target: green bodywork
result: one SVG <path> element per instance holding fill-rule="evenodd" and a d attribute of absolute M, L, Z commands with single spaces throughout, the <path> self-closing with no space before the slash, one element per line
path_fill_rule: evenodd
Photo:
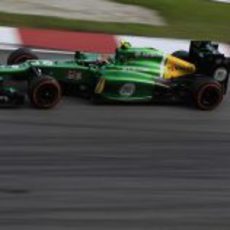
<path fill-rule="evenodd" d="M 219 52 L 218 45 L 209 41 L 192 41 L 190 45 L 189 51 L 177 51 L 170 55 L 166 55 L 161 51 L 151 48 L 134 48 L 128 43 L 124 43 L 116 51 L 114 55 L 108 56 L 97 54 L 77 52 L 72 60 L 53 61 L 49 60 L 37 60 L 37 56 L 26 49 L 21 49 L 17 50 L 10 55 L 7 62 L 12 64 L 22 62 L 22 64 L 0 66 L 0 105 L 15 105 L 22 104 L 27 95 L 32 105 L 38 108 L 52 108 L 60 99 L 62 94 L 72 96 L 78 95 L 83 97 L 90 98 L 95 102 L 107 101 L 130 102 L 164 102 L 168 103 L 175 102 L 192 103 L 202 110 L 210 110 L 216 107 L 222 100 L 227 91 L 230 69 L 230 58 Z"/>
<path fill-rule="evenodd" d="M 164 71 L 163 67 L 165 59 L 165 55 L 160 51 L 150 48 L 131 48 L 125 49 L 118 49 L 115 55 L 110 57 L 108 63 L 102 63 L 100 54 L 79 53 L 74 60 L 61 61 L 39 60 L 29 60 L 22 64 L 7 66 L 0 66 L 0 82 L 3 82 L 1 87 L 9 87 L 13 90 L 17 90 L 17 85 L 10 83 L 17 81 L 26 81 L 34 77 L 34 75 L 47 75 L 53 77 L 63 85 L 69 85 L 75 88 L 77 93 L 86 92 L 108 100 L 129 101 L 148 101 L 152 100 L 154 88 L 155 85 L 165 86 L 160 82 Z M 100 93 L 95 91 L 96 88 L 101 79 L 103 79 L 103 88 L 100 89 Z"/>

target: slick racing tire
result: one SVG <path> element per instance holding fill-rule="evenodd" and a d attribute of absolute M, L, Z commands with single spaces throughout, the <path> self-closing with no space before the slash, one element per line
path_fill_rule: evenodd
<path fill-rule="evenodd" d="M 9 65 L 13 65 L 22 63 L 28 60 L 38 60 L 39 58 L 33 53 L 28 49 L 24 48 L 19 48 L 21 49 L 18 49 L 12 52 L 9 56 L 7 60 L 7 64 Z"/>
<path fill-rule="evenodd" d="M 189 52 L 188 54 L 188 52 L 183 50 L 178 50 L 180 51 L 174 51 L 176 52 L 172 53 L 172 56 L 176 57 L 185 61 L 190 62 Z"/>
<path fill-rule="evenodd" d="M 48 109 L 52 108 L 57 105 L 60 101 L 62 96 L 62 93 L 61 88 L 58 82 L 53 78 L 48 76 L 43 76 L 45 77 L 35 79 L 31 81 L 28 94 L 32 105 L 36 108 L 41 109 Z"/>
<path fill-rule="evenodd" d="M 212 110 L 214 109 L 222 102 L 223 98 L 223 92 L 222 87 L 217 81 L 213 80 L 206 80 L 202 79 L 197 81 L 196 81 L 193 92 L 193 101 L 196 107 L 201 110 Z"/>
<path fill-rule="evenodd" d="M 101 95 L 93 94 L 90 99 L 90 102 L 94 105 L 104 105 L 105 103 L 105 101 L 99 96 Z"/>

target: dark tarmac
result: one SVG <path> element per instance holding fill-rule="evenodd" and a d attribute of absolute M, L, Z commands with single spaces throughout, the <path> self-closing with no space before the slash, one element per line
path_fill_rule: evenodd
<path fill-rule="evenodd" d="M 40 111 L 26 106 L 19 109 L 1 109 L 0 114 L 0 230 L 116 230 L 230 230 L 230 99 L 228 94 L 222 105 L 213 112 L 203 112 L 181 106 L 121 105 L 114 106 L 110 105 L 96 106 L 83 99 L 73 98 L 64 98 L 62 103 L 56 109 L 45 111 Z M 4 62 L 6 53 L 2 52 L 1 61 Z M 41 55 L 42 58 L 52 58 L 51 55 Z"/>

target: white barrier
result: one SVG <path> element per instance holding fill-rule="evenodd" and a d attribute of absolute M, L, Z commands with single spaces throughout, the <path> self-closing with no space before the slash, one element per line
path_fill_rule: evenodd
<path fill-rule="evenodd" d="M 112 53 L 121 40 L 129 41 L 133 46 L 138 47 L 153 47 L 161 50 L 165 52 L 170 54 L 177 50 L 188 50 L 190 42 L 189 40 L 178 39 L 158 38 L 145 37 L 133 36 L 113 35 L 86 33 L 68 32 L 52 30 L 29 29 L 24 29 L 8 27 L 0 27 L 0 47 L 19 46 L 30 46 L 36 48 L 59 50 L 64 50 L 73 51 L 78 49 L 81 50 L 81 46 L 79 44 L 84 45 L 84 47 L 94 46 L 93 52 L 102 52 L 104 46 L 108 48 L 107 50 Z M 230 45 L 226 44 L 220 44 L 220 51 L 226 55 L 226 56 L 230 56 Z M 55 37 L 55 43 L 58 44 L 54 47 L 50 47 L 54 42 L 53 37 Z M 68 44 L 72 43 L 71 49 L 65 49 L 66 45 L 70 46 Z M 60 42 L 58 39 L 61 35 Z M 97 42 L 94 40 L 97 39 Z"/>

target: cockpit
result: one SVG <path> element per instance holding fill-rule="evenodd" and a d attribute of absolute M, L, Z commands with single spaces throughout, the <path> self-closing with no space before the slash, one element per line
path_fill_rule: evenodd
<path fill-rule="evenodd" d="M 104 54 L 91 53 L 76 51 L 75 54 L 75 59 L 76 63 L 81 65 L 89 67 L 90 66 L 103 66 L 103 65 L 112 63 L 114 58 L 114 55 Z"/>

